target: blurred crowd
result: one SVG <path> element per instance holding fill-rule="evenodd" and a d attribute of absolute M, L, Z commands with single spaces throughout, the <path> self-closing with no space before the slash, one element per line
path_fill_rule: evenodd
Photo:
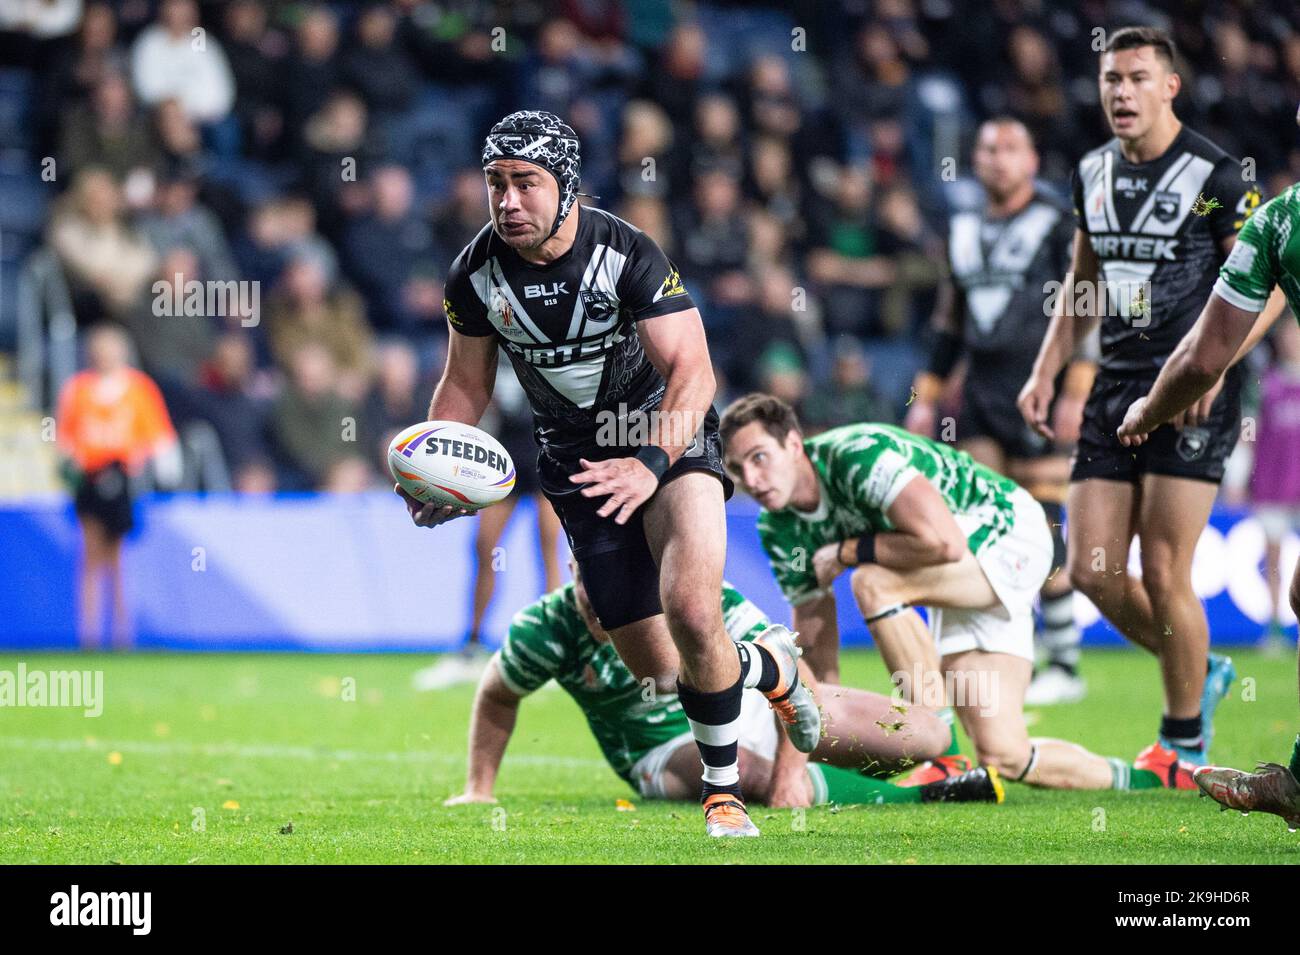
<path fill-rule="evenodd" d="M 25 65 L 35 77 L 33 177 L 41 157 L 55 158 L 54 198 L 43 238 L 64 266 L 81 326 L 110 321 L 129 332 L 140 367 L 157 382 L 191 459 L 190 483 L 204 488 L 349 490 L 383 484 L 382 451 L 395 429 L 421 419 L 446 351 L 441 282 L 452 259 L 488 220 L 478 148 L 493 120 L 518 107 L 556 111 L 584 137 L 584 193 L 656 238 L 677 265 L 704 316 L 721 387 L 720 399 L 757 387 L 791 400 L 813 431 L 858 419 L 899 420 L 926 346 L 926 321 L 941 277 L 947 213 L 979 201 L 967 175 L 969 139 L 981 118 L 1006 112 L 1025 120 L 1041 149 L 1043 189 L 1064 195 L 1072 162 L 1108 137 L 1097 101 L 1095 30 L 1142 22 L 1171 28 L 1185 58 L 1179 116 L 1234 154 L 1254 158 L 1268 194 L 1300 178 L 1300 150 L 1292 119 L 1300 99 L 1300 6 L 1287 2 L 1088 0 L 1067 5 L 1027 0 L 802 0 L 770 5 L 627 0 L 324 3 L 170 0 L 15 0 L 0 12 L 0 59 Z M 156 282 L 180 302 L 190 282 L 258 282 L 256 304 L 160 316 Z"/>

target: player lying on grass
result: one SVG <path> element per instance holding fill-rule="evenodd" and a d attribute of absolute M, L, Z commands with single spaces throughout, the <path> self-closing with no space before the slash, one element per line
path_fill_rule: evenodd
<path fill-rule="evenodd" d="M 763 507 L 757 527 L 773 571 L 790 605 L 808 665 L 818 680 L 837 681 L 839 634 L 832 583 L 850 568 L 852 593 L 887 667 L 908 698 L 928 703 L 949 698 L 983 764 L 1014 780 L 1051 788 L 1122 789 L 1168 786 L 1179 764 L 1140 766 L 1098 756 L 1067 740 L 1028 738 L 1022 706 L 1033 665 L 1033 600 L 1049 572 L 1053 550 L 1044 510 L 1024 489 L 949 446 L 888 425 L 860 424 L 837 428 L 805 440 L 791 406 L 770 395 L 752 394 L 735 401 L 722 415 L 724 462 L 736 481 Z M 794 755 L 779 767 L 791 776 L 800 770 Z M 930 613 L 930 632 L 912 605 L 924 605 Z"/>
<path fill-rule="evenodd" d="M 1280 287 L 1295 317 L 1300 319 L 1300 184 L 1294 185 L 1258 209 L 1245 224 L 1193 329 L 1183 338 L 1147 395 L 1132 402 L 1118 431 L 1119 440 L 1128 447 L 1140 446 L 1156 428 L 1199 401 L 1218 381 L 1229 364 L 1250 350 L 1267 331 L 1277 314 L 1260 319 L 1274 287 Z M 1206 766 L 1195 770 L 1195 784 L 1226 808 L 1273 813 L 1283 817 L 1292 829 L 1300 828 L 1300 739 L 1298 735 L 1287 767 L 1273 763 L 1260 764 L 1259 771 L 1252 774 L 1224 767 Z M 1298 564 L 1288 592 L 1292 609 L 1300 611 L 1300 568 Z"/>
<path fill-rule="evenodd" d="M 655 693 L 653 686 L 637 681 L 619 657 L 595 615 L 575 567 L 575 581 L 546 595 L 516 615 L 502 649 L 491 659 L 477 689 L 470 729 L 469 764 L 465 791 L 445 804 L 493 802 L 497 771 L 514 728 L 521 699 L 554 678 L 578 703 L 611 769 L 646 798 L 689 799 L 699 793 L 700 761 L 687 719 L 676 694 Z M 1002 801 L 997 773 L 980 768 L 923 786 L 902 787 L 859 773 L 904 767 L 941 753 L 949 740 L 949 728 L 928 709 L 893 703 L 888 697 L 858 689 L 826 686 L 821 689 L 826 732 L 798 780 L 784 793 L 774 787 L 773 764 L 782 735 L 766 698 L 754 689 L 745 691 L 740 724 L 739 767 L 746 794 L 770 805 L 797 805 L 950 801 Z M 772 627 L 762 612 L 727 583 L 723 585 L 722 612 L 727 633 L 741 646 L 790 637 L 785 627 Z"/>

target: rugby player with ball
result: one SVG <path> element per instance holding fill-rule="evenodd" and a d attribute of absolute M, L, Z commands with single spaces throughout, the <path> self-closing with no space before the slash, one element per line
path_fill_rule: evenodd
<path fill-rule="evenodd" d="M 708 835 L 757 836 L 741 792 L 737 747 L 743 689 L 758 688 L 786 723 L 792 748 L 811 752 L 821 735 L 820 712 L 798 676 L 796 644 L 785 632 L 761 644 L 734 644 L 723 627 L 721 594 L 726 542 L 725 501 L 733 486 L 723 471 L 714 400 L 716 386 L 701 317 L 671 262 L 646 234 L 601 209 L 577 204 L 581 145 L 575 131 L 552 113 L 525 110 L 506 115 L 488 134 L 482 152 L 491 220 L 453 262 L 447 278 L 444 304 L 450 336 L 446 366 L 429 408 L 429 420 L 477 425 L 493 394 L 499 347 L 508 355 L 533 409 L 543 491 L 561 519 L 596 616 L 632 674 L 678 695 L 703 762 L 702 799 Z M 472 512 L 470 508 L 423 502 L 399 486 L 415 524 L 429 528 Z M 646 436 L 644 442 L 606 440 L 609 418 L 639 426 L 613 431 Z M 690 427 L 643 427 L 646 421 L 690 422 Z"/>

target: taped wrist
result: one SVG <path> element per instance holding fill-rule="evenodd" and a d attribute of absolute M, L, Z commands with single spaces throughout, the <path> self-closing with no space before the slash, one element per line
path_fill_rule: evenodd
<path fill-rule="evenodd" d="M 634 456 L 638 460 L 645 465 L 655 476 L 657 480 L 661 480 L 670 466 L 669 456 L 661 447 L 649 445 L 639 449 Z"/>

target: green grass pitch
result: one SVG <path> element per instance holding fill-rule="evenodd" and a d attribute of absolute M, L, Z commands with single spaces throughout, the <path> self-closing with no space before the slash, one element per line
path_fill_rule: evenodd
<path fill-rule="evenodd" d="M 67 709 L 0 707 L 0 863 L 661 863 L 758 862 L 807 863 L 1224 863 L 1300 861 L 1300 838 L 1274 816 L 1219 813 L 1211 802 L 1185 792 L 1047 792 L 1010 784 L 1005 805 L 814 808 L 800 813 L 754 807 L 761 840 L 706 840 L 696 805 L 647 803 L 634 794 L 604 765 L 575 705 L 559 689 L 544 690 L 526 701 L 498 783 L 499 806 L 442 807 L 463 781 L 471 687 L 427 695 L 411 690 L 410 677 L 428 658 L 397 655 L 0 655 L 0 670 L 102 668 L 106 707 L 98 719 Z M 1134 650 L 1085 653 L 1089 695 L 1083 703 L 1030 712 L 1032 734 L 1070 738 L 1100 753 L 1131 757 L 1153 740 L 1159 712 L 1156 663 Z M 1257 758 L 1285 762 L 1299 725 L 1294 658 L 1236 652 L 1239 680 L 1220 710 L 1215 761 L 1250 769 Z M 874 653 L 845 653 L 844 682 L 883 690 L 886 676 Z"/>

